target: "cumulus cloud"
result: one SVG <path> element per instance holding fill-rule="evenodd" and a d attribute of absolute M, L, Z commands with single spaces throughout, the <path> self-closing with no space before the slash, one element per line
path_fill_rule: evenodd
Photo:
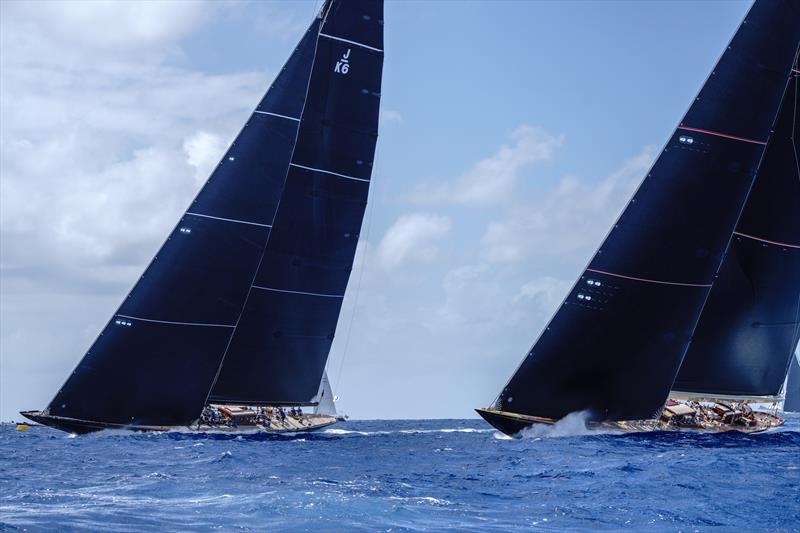
<path fill-rule="evenodd" d="M 194 168 L 194 178 L 196 183 L 200 184 L 204 183 L 213 168 L 219 161 L 225 149 L 222 139 L 215 134 L 203 131 L 200 131 L 184 140 L 183 149 L 186 156 L 186 161 L 190 166 Z"/>
<path fill-rule="evenodd" d="M 533 301 L 538 303 L 541 308 L 546 309 L 554 309 L 564 298 L 572 285 L 571 281 L 564 280 L 548 276 L 544 276 L 528 282 L 521 286 L 514 298 L 514 302 Z"/>
<path fill-rule="evenodd" d="M 656 150 L 652 147 L 645 147 L 639 154 L 626 160 L 621 167 L 597 183 L 585 182 L 573 176 L 565 176 L 550 190 L 527 199 L 524 205 L 516 205 L 509 209 L 503 219 L 490 223 L 481 240 L 487 260 L 494 262 L 518 262 L 535 252 L 539 256 L 551 256 L 564 254 L 586 246 L 596 246 L 635 189 L 654 160 Z"/>
<path fill-rule="evenodd" d="M 409 197 L 412 202 L 424 204 L 431 203 L 449 203 L 480 207 L 503 204 L 512 198 L 521 171 L 535 162 L 550 159 L 555 151 L 563 143 L 563 137 L 551 135 L 542 129 L 523 125 L 517 128 L 511 135 L 512 144 L 502 146 L 492 155 L 479 161 L 468 171 L 450 183 L 438 185 L 423 185 L 416 188 Z"/>
<path fill-rule="evenodd" d="M 380 109 L 380 122 L 385 124 L 388 123 L 395 123 L 402 124 L 404 120 L 402 114 L 397 111 L 388 109 Z"/>
<path fill-rule="evenodd" d="M 268 82 L 266 73 L 209 74 L 170 66 L 159 50 L 200 25 L 210 5 L 191 2 L 74 3 L 56 2 L 29 4 L 4 2 L 0 26 L 0 83 L 0 153 L 0 243 L 5 292 L 36 285 L 43 290 L 106 289 L 106 284 L 128 287 L 206 178 L 227 143 L 237 131 Z M 141 51 L 150 45 L 154 54 L 111 53 L 108 47 Z"/>
<path fill-rule="evenodd" d="M 387 270 L 395 270 L 408 263 L 429 262 L 437 257 L 438 249 L 438 242 L 450 232 L 452 225 L 450 219 L 446 217 L 427 213 L 413 213 L 400 216 L 394 224 L 389 228 L 378 246 L 378 254 L 382 267 Z"/>

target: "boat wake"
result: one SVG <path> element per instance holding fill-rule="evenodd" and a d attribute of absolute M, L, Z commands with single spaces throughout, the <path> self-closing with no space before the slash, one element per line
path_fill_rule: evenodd
<path fill-rule="evenodd" d="M 589 411 L 582 411 L 569 414 L 552 425 L 539 424 L 535 424 L 521 431 L 518 435 L 524 439 L 531 439 L 580 436 L 589 435 L 596 435 L 599 431 L 586 427 L 589 420 Z"/>
<path fill-rule="evenodd" d="M 454 428 L 432 429 L 408 429 L 389 431 L 360 431 L 337 428 L 322 430 L 320 434 L 334 435 L 339 436 L 349 436 L 353 435 L 364 436 L 387 435 L 409 435 L 435 433 L 492 433 L 495 429 L 471 428 Z"/>

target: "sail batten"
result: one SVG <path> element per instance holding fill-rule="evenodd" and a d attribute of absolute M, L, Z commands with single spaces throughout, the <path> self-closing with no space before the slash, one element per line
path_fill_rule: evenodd
<path fill-rule="evenodd" d="M 779 110 L 800 37 L 800 14 L 796 3 L 778 0 L 772 2 L 756 1 L 647 175 L 568 295 L 497 398 L 494 407 L 500 411 L 557 420 L 572 412 L 585 411 L 595 420 L 644 420 L 658 415 L 670 391 L 762 161 Z"/>

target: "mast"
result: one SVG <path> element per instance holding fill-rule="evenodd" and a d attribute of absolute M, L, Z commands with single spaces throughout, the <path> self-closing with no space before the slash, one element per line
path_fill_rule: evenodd
<path fill-rule="evenodd" d="M 217 378 L 208 401 L 223 403 L 314 405 L 330 350 L 352 266 L 367 202 L 377 139 L 383 57 L 383 4 L 377 0 L 355 2 L 332 0 L 321 13 L 323 19 L 315 44 L 314 61 L 303 109 L 290 116 L 299 122 L 297 141 L 290 162 L 286 183 L 261 264 Z"/>
<path fill-rule="evenodd" d="M 798 78 L 800 73 L 796 52 L 794 67 L 783 100 L 780 113 L 755 182 L 725 258 L 673 387 L 674 394 L 708 397 L 778 397 L 800 337 L 800 162 L 797 157 L 800 152 L 800 119 Z"/>
<path fill-rule="evenodd" d="M 800 5 L 786 0 L 756 1 L 698 95 L 631 200 L 549 324 L 528 353 L 495 402 L 496 410 L 553 420 L 584 410 L 595 420 L 649 419 L 660 412 L 680 365 L 757 172 L 785 90 L 800 35 Z M 490 423 L 501 425 L 491 411 L 479 411 Z"/>

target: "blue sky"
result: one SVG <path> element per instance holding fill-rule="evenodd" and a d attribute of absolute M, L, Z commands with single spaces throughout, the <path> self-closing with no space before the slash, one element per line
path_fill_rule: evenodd
<path fill-rule="evenodd" d="M 330 374 L 343 411 L 360 418 L 465 417 L 494 398 L 593 251 L 694 96 L 748 8 L 750 2 L 517 2 L 391 1 L 386 3 L 386 40 L 381 132 L 367 221 L 331 357 Z M 0 420 L 13 419 L 20 408 L 43 408 L 74 366 L 160 244 L 287 57 L 318 7 L 314 2 L 284 2 L 20 3 L 0 3 L 0 174 L 0 295 Z"/>

